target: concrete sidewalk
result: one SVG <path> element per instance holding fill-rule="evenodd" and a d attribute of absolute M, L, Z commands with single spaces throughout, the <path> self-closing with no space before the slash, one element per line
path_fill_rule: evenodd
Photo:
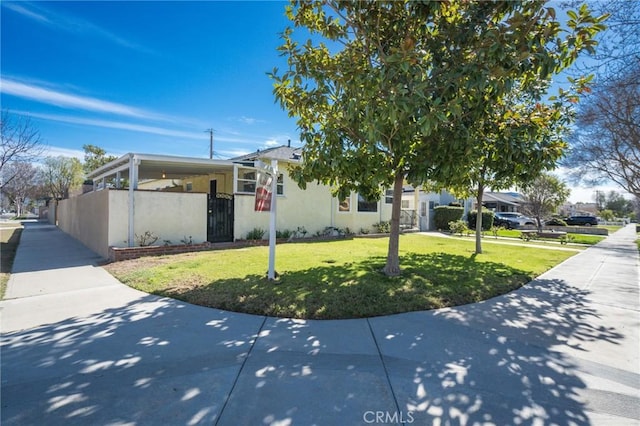
<path fill-rule="evenodd" d="M 355 320 L 311 321 L 259 317 L 204 308 L 141 293 L 124 286 L 96 265 L 100 259 L 85 247 L 50 225 L 30 225 L 24 230 L 5 301 L 0 302 L 2 374 L 1 421 L 3 425 L 131 424 L 306 425 L 427 424 L 567 424 L 637 425 L 640 420 L 640 341 L 639 261 L 634 226 L 627 226 L 598 245 L 571 258 L 518 291 L 477 304 L 448 309 Z"/>

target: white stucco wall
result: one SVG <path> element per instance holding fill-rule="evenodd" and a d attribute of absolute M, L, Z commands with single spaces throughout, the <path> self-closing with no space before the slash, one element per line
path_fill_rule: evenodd
<path fill-rule="evenodd" d="M 174 244 L 180 244 L 182 239 L 191 237 L 194 244 L 204 242 L 207 238 L 207 194 L 197 193 L 181 193 L 150 191 L 135 191 L 134 204 L 134 233 L 140 236 L 148 230 L 160 238 L 155 244 L 160 245 L 166 240 Z M 109 193 L 109 221 L 110 225 L 108 236 L 109 245 L 116 247 L 128 247 L 129 194 L 127 190 L 116 191 L 112 189 Z M 138 245 L 136 238 L 133 245 Z"/>
<path fill-rule="evenodd" d="M 60 229 L 69 234 L 103 257 L 108 258 L 108 245 L 109 225 L 108 221 L 109 213 L 109 191 L 99 191 L 97 192 L 91 192 L 60 201 L 57 207 L 57 215 L 58 225 Z"/>
<path fill-rule="evenodd" d="M 351 232 L 359 233 L 362 228 L 371 229 L 373 224 L 382 221 L 388 221 L 391 217 L 391 204 L 386 204 L 383 197 L 378 203 L 378 212 L 357 212 L 357 194 L 351 194 L 351 212 L 338 212 L 338 200 L 332 196 L 329 187 L 312 183 L 307 184 L 307 188 L 303 190 L 284 172 L 284 195 L 277 197 L 277 216 L 276 229 L 280 231 L 287 230 L 295 231 L 299 227 L 303 227 L 308 231 L 307 236 L 311 236 L 329 226 L 341 228 L 349 228 Z M 269 212 L 254 212 L 255 195 L 235 194 L 234 201 L 235 216 L 234 229 L 234 239 L 244 239 L 249 231 L 258 228 L 268 231 L 269 227 Z"/>

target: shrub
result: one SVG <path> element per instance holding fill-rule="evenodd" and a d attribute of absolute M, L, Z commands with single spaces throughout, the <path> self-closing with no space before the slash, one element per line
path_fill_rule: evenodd
<path fill-rule="evenodd" d="M 460 236 L 463 236 L 466 231 L 467 233 L 468 229 L 466 223 L 462 220 L 456 220 L 458 221 L 453 221 L 449 222 L 449 227 L 452 233 L 456 234 L 460 234 Z"/>
<path fill-rule="evenodd" d="M 545 222 L 545 225 L 548 226 L 567 226 L 567 224 L 563 219 L 557 218 L 553 218 L 550 220 Z"/>
<path fill-rule="evenodd" d="M 537 238 L 537 233 L 533 232 L 521 232 L 520 239 L 524 241 L 528 241 L 533 240 Z"/>
<path fill-rule="evenodd" d="M 562 244 L 566 244 L 570 243 L 574 241 L 574 237 L 572 235 L 568 234 L 565 235 L 560 238 L 561 245 Z"/>
<path fill-rule="evenodd" d="M 143 247 L 150 246 L 156 242 L 156 241 L 160 238 L 153 233 L 154 232 L 149 231 L 145 231 L 142 235 L 134 234 L 136 242 L 137 242 L 140 247 Z"/>
<path fill-rule="evenodd" d="M 276 231 L 276 238 L 279 239 L 287 239 L 291 237 L 292 235 L 292 231 L 286 229 L 281 231 L 277 230 Z"/>
<path fill-rule="evenodd" d="M 451 206 L 436 206 L 434 212 L 434 221 L 436 229 L 443 230 L 449 230 L 449 222 L 460 220 L 465 210 L 461 207 Z"/>
<path fill-rule="evenodd" d="M 264 229 L 257 227 L 247 233 L 246 239 L 249 240 L 262 240 L 266 232 Z"/>
<path fill-rule="evenodd" d="M 492 226 L 490 230 L 490 231 L 494 237 L 495 238 L 497 239 L 500 231 L 506 229 L 502 226 Z"/>
<path fill-rule="evenodd" d="M 483 209 L 482 212 L 482 230 L 486 231 L 491 229 L 493 227 L 494 215 L 492 211 Z M 469 229 L 476 230 L 477 211 L 470 211 L 468 214 L 468 219 Z"/>
<path fill-rule="evenodd" d="M 297 227 L 296 231 L 294 233 L 294 238 L 305 238 L 308 232 L 304 226 L 300 227 Z"/>
<path fill-rule="evenodd" d="M 390 233 L 390 222 L 388 221 L 381 221 L 381 222 L 373 224 L 373 228 L 375 229 L 377 233 Z"/>

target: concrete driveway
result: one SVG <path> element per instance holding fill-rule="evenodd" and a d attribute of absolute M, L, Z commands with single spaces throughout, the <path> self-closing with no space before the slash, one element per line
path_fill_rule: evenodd
<path fill-rule="evenodd" d="M 493 424 L 638 425 L 640 421 L 640 339 L 639 262 L 633 225 L 625 228 L 603 242 L 571 258 L 518 291 L 477 304 L 448 309 L 355 320 L 313 321 L 259 317 L 204 308 L 146 294 L 124 286 L 96 265 L 99 257 L 51 225 L 31 224 L 24 230 L 5 301 L 0 302 L 2 326 L 1 359 L 1 421 L 3 425 L 193 425 L 197 424 L 240 425 Z"/>

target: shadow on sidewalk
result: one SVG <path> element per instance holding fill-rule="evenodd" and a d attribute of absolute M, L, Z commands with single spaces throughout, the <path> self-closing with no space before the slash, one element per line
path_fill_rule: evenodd
<path fill-rule="evenodd" d="M 431 424 L 438 421 L 443 424 L 590 424 L 586 410 L 593 408 L 586 405 L 584 395 L 587 385 L 578 374 L 582 369 L 573 359 L 558 349 L 560 345 L 567 345 L 577 350 L 585 350 L 584 343 L 602 339 L 616 346 L 625 337 L 613 328 L 594 325 L 599 315 L 587 303 L 588 292 L 569 287 L 561 280 L 537 280 L 518 291 L 476 304 L 430 312 L 414 313 L 398 316 L 395 322 L 385 325 L 384 319 L 371 319 L 378 342 L 386 361 L 392 385 L 396 393 L 401 411 L 411 412 L 416 424 Z M 629 379 L 620 376 L 621 383 L 629 385 Z"/>
<path fill-rule="evenodd" d="M 41 424 L 56 425 L 83 424 L 192 424 L 203 422 L 211 424 L 219 414 L 237 375 L 239 369 L 264 318 L 236 314 L 188 305 L 169 299 L 147 296 L 125 306 L 104 311 L 86 318 L 76 318 L 24 331 L 3 334 L 1 346 L 2 358 L 2 391 L 1 424 L 6 425 Z"/>

